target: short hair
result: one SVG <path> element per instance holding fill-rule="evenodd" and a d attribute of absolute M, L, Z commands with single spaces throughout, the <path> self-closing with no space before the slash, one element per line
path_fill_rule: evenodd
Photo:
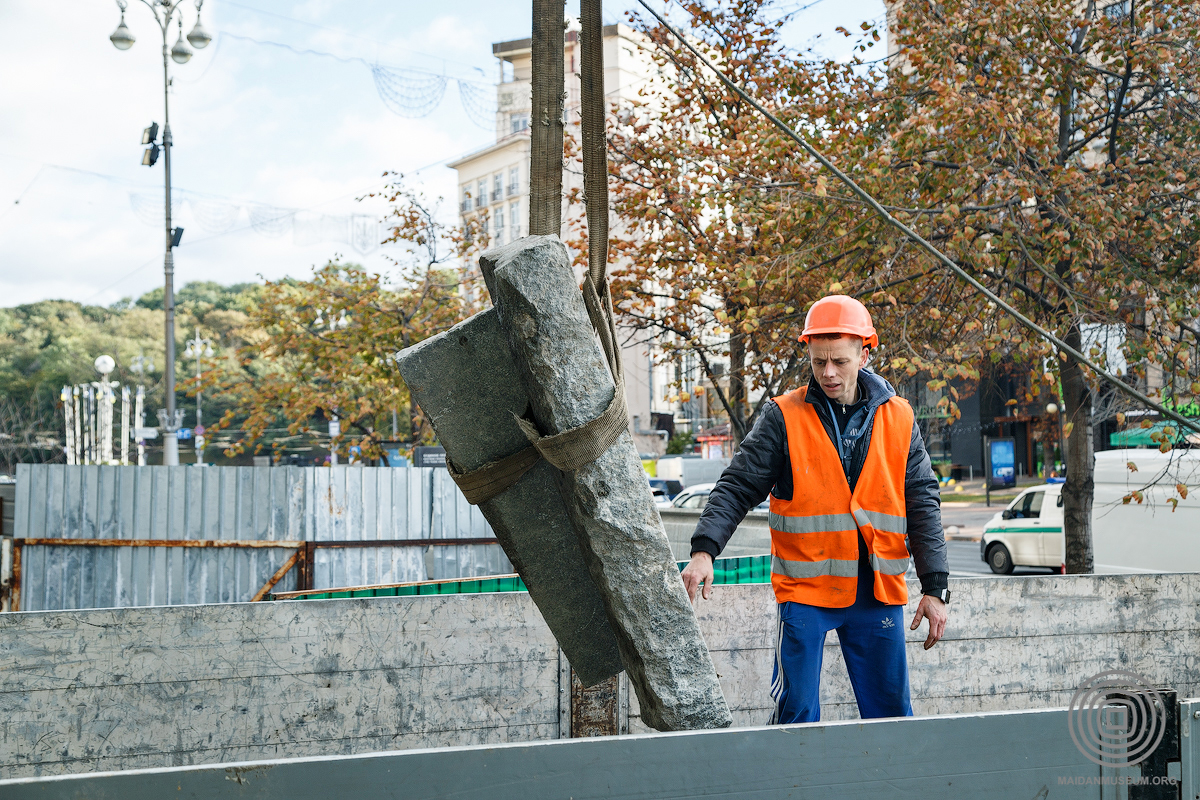
<path fill-rule="evenodd" d="M 843 338 L 857 339 L 860 343 L 860 345 L 865 346 L 863 337 L 854 334 L 844 333 L 819 333 L 809 335 L 809 340 L 837 340 Z"/>

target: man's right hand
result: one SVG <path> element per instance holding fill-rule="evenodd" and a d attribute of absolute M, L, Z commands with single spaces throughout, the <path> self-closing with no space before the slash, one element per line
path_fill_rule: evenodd
<path fill-rule="evenodd" d="M 690 602 L 695 602 L 697 588 L 701 588 L 701 592 L 703 599 L 707 600 L 711 598 L 714 576 L 713 559 L 708 553 L 698 552 L 692 555 L 690 562 L 683 571 L 681 576 Z"/>

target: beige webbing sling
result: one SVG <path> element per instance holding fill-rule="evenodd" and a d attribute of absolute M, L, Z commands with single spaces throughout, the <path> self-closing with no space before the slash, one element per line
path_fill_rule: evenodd
<path fill-rule="evenodd" d="M 607 279 L 608 241 L 607 143 L 606 138 L 601 0 L 581 0 L 581 100 L 582 146 L 589 268 L 581 290 L 589 318 L 598 336 L 613 379 L 614 395 L 605 410 L 597 417 L 580 426 L 544 437 L 528 419 L 516 418 L 531 446 L 517 453 L 465 473 L 448 464 L 450 473 L 471 504 L 483 503 L 511 486 L 542 457 L 561 471 L 574 471 L 598 459 L 628 427 L 624 382 L 612 300 Z M 535 0 L 533 72 L 534 131 L 531 135 L 530 234 L 558 234 L 560 226 L 561 168 L 562 130 L 562 35 L 563 3 L 557 0 Z M 558 124 L 551 118 L 557 104 Z M 555 13 L 559 25 L 551 25 Z"/>

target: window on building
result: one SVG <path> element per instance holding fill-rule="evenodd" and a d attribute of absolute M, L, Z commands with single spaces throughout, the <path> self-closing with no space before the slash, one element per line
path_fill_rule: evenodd
<path fill-rule="evenodd" d="M 468 186 L 463 186 L 461 192 L 462 197 L 461 198 L 460 211 L 465 212 L 471 210 L 471 194 Z"/>
<path fill-rule="evenodd" d="M 518 201 L 510 204 L 509 210 L 510 214 L 510 227 L 512 232 L 511 236 L 515 239 L 520 237 L 520 202 Z"/>
<path fill-rule="evenodd" d="M 509 174 L 507 192 L 508 196 L 516 196 L 519 192 L 520 184 L 519 180 L 520 176 L 519 166 L 514 166 L 509 169 Z"/>
<path fill-rule="evenodd" d="M 503 197 L 502 188 L 503 177 L 501 173 L 496 173 L 493 177 L 492 187 L 491 202 L 497 202 Z"/>
<path fill-rule="evenodd" d="M 489 234 L 489 216 L 486 211 L 479 215 L 479 229 L 485 240 Z"/>
<path fill-rule="evenodd" d="M 1103 7 L 1102 13 L 1110 19 L 1123 19 L 1129 16 L 1130 12 L 1130 0 L 1121 0 L 1118 2 L 1112 3 Z"/>
<path fill-rule="evenodd" d="M 495 217 L 495 235 L 494 243 L 498 245 L 504 243 L 505 221 L 505 215 L 502 208 L 497 210 Z"/>
<path fill-rule="evenodd" d="M 511 133 L 516 134 L 529 128 L 529 113 L 522 113 L 518 114 L 510 114 Z"/>
<path fill-rule="evenodd" d="M 487 188 L 485 179 L 480 179 L 477 183 L 476 187 L 477 191 L 475 197 L 475 208 L 483 208 L 487 203 Z"/>

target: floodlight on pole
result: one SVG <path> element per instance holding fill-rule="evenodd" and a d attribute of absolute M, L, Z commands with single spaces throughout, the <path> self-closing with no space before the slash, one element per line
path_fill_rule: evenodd
<path fill-rule="evenodd" d="M 152 122 L 151 125 L 144 129 L 141 144 L 146 145 L 151 144 L 156 142 L 158 135 L 159 127 L 156 122 Z"/>

